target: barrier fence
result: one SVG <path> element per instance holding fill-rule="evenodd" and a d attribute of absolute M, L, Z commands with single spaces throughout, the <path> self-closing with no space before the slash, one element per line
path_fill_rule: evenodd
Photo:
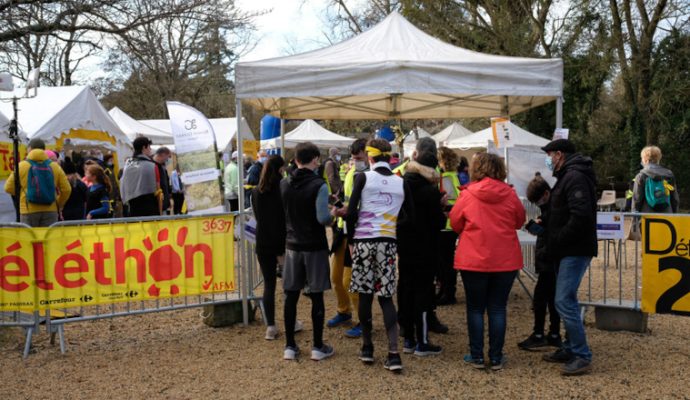
<path fill-rule="evenodd" d="M 60 222 L 48 228 L 31 228 L 23 224 L 9 223 L 0 225 L 0 326 L 17 326 L 26 329 L 24 357 L 28 355 L 33 334 L 45 323 L 47 333 L 59 336 L 61 353 L 65 351 L 64 325 L 70 323 L 239 302 L 243 302 L 243 323 L 248 324 L 251 302 L 259 305 L 265 318 L 261 296 L 255 293 L 264 282 L 255 255 L 250 223 L 243 232 L 233 229 L 235 215 L 249 220 L 252 212 L 215 214 L 201 217 L 187 216 L 137 218 L 67 222 Z M 690 215 L 622 213 L 598 213 L 600 256 L 594 259 L 580 288 L 580 297 L 582 306 L 605 306 L 644 311 L 690 315 Z M 535 237 L 519 231 L 526 275 L 535 280 L 534 259 Z M 538 208 L 527 209 L 528 218 L 538 217 Z M 235 243 L 237 233 L 246 240 Z"/>
<path fill-rule="evenodd" d="M 233 220 L 237 212 L 201 216 L 172 216 L 64 222 L 57 223 L 48 228 L 33 228 L 19 224 L 0 225 L 0 248 L 4 249 L 0 262 L 0 326 L 20 326 L 28 330 L 24 356 L 28 355 L 32 334 L 38 330 L 39 324 L 45 323 L 47 332 L 59 335 L 61 352 L 65 352 L 64 325 L 70 323 L 243 301 L 244 321 L 248 322 L 249 302 L 261 300 L 253 294 L 258 281 L 256 267 L 251 246 L 235 246 Z M 235 267 L 236 250 L 240 261 L 240 268 Z"/>

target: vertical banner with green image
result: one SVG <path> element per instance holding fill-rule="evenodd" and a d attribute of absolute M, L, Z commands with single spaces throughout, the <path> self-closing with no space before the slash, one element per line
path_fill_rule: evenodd
<path fill-rule="evenodd" d="M 220 174 L 218 164 L 215 135 L 211 124 L 203 114 L 194 108 L 183 103 L 168 101 L 167 105 L 182 182 L 185 186 L 185 200 L 189 214 L 201 214 L 223 212 L 223 198 L 219 180 Z"/>

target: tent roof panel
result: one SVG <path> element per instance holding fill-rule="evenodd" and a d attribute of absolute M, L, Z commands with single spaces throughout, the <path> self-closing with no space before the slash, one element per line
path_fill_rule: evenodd
<path fill-rule="evenodd" d="M 536 59 L 482 54 L 447 44 L 418 29 L 395 11 L 373 28 L 353 38 L 327 48 L 286 57 L 249 62 L 238 62 L 236 69 L 236 87 L 238 99 L 256 99 L 251 102 L 254 106 L 285 118 L 413 118 L 475 116 L 493 116 L 502 114 L 501 103 L 510 102 L 510 114 L 553 100 L 562 95 L 562 78 L 563 64 L 561 59 Z M 472 104 L 457 103 L 443 95 L 452 97 L 478 95 L 486 96 L 492 106 L 470 112 Z M 308 111 L 291 100 L 304 97 L 317 98 L 322 105 L 321 109 Z M 421 93 L 430 93 L 424 112 L 415 109 L 420 105 L 402 104 Z M 327 102 L 336 100 L 353 106 L 346 110 L 339 110 L 335 103 Z M 445 106 L 437 107 L 433 105 L 445 101 Z M 540 96 L 541 100 L 522 100 Z M 520 102 L 510 98 L 515 96 L 521 97 Z M 375 111 L 367 110 L 364 103 Z M 523 104 L 514 107 L 512 103 Z"/>
<path fill-rule="evenodd" d="M 502 143 L 501 147 L 526 146 L 544 146 L 550 142 L 550 140 L 531 133 L 512 123 L 509 123 L 510 129 L 510 138 L 507 140 L 503 138 L 499 138 L 499 143 Z M 470 135 L 446 142 L 446 147 L 463 149 L 474 148 L 486 148 L 489 141 L 493 141 L 493 132 L 491 127 L 490 127 Z"/>
<path fill-rule="evenodd" d="M 160 145 L 165 144 L 171 144 L 173 141 L 172 137 L 169 133 L 147 125 L 136 120 L 126 113 L 117 107 L 113 107 L 109 112 L 110 115 L 116 123 L 128 137 L 132 140 L 139 136 L 145 136 L 152 140 L 156 144 Z"/>
<path fill-rule="evenodd" d="M 355 139 L 337 134 L 326 129 L 311 119 L 307 119 L 300 124 L 297 128 L 285 134 L 284 140 L 286 148 L 294 148 L 297 144 L 309 141 L 320 147 L 345 147 L 351 144 Z M 261 147 L 266 149 L 277 148 L 281 147 L 280 137 L 261 141 Z"/>

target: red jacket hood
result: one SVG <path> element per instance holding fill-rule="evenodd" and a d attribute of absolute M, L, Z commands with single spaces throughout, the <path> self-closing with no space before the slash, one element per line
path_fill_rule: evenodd
<path fill-rule="evenodd" d="M 464 188 L 463 195 L 466 193 L 475 197 L 482 202 L 492 204 L 502 203 L 512 196 L 514 191 L 512 187 L 505 183 L 492 178 L 487 177 L 479 181 L 473 182 L 469 184 Z"/>

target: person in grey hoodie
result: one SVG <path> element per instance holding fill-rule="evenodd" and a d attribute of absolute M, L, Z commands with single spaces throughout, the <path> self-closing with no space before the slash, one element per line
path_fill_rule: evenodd
<path fill-rule="evenodd" d="M 152 153 L 151 146 L 151 140 L 143 136 L 136 138 L 133 142 L 134 154 L 126 163 L 120 183 L 120 190 L 123 203 L 128 206 L 129 216 L 133 217 L 138 216 L 148 216 L 161 215 L 162 211 L 162 192 L 160 188 L 160 174 L 155 162 L 150 158 Z"/>
<path fill-rule="evenodd" d="M 647 213 L 678 213 L 679 197 L 675 179 L 672 171 L 659 165 L 662 155 L 661 150 L 655 146 L 647 146 L 641 150 L 641 163 L 644 167 L 637 175 L 634 180 L 633 192 L 632 211 Z M 669 203 L 655 207 L 650 206 L 646 199 L 645 190 L 646 182 L 650 178 L 656 180 L 664 180 L 673 189 L 669 189 Z"/>

